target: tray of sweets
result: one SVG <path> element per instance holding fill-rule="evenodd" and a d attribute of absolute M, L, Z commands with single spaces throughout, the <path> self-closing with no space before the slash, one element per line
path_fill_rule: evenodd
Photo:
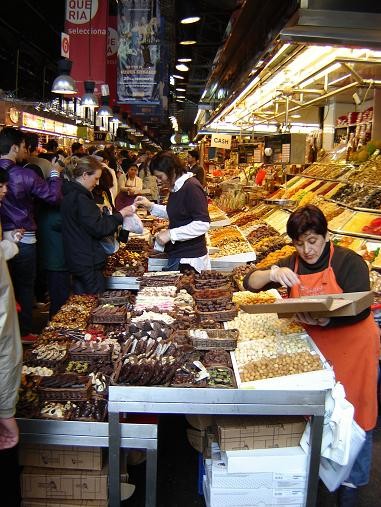
<path fill-rule="evenodd" d="M 90 363 L 96 360 L 101 359 L 108 362 L 111 361 L 112 354 L 113 350 L 113 344 L 105 344 L 97 342 L 75 342 L 70 346 L 69 351 L 69 358 L 74 361 L 85 361 Z"/>
<path fill-rule="evenodd" d="M 233 350 L 237 347 L 238 335 L 238 330 L 234 329 L 204 329 L 198 330 L 189 330 L 188 333 L 189 338 L 194 348 L 198 350 L 208 350 L 216 348 L 221 348 L 225 350 Z"/>
<path fill-rule="evenodd" d="M 118 305 L 129 304 L 131 299 L 131 294 L 129 291 L 121 289 L 122 290 L 113 290 L 105 291 L 99 298 L 99 304 L 109 304 Z"/>
<path fill-rule="evenodd" d="M 36 415 L 39 419 L 62 420 L 68 420 L 70 419 L 74 404 L 70 401 L 52 401 L 44 401 Z"/>
<path fill-rule="evenodd" d="M 37 389 L 41 400 L 46 401 L 77 401 L 86 400 L 89 398 L 92 385 L 91 380 L 88 376 L 81 376 L 74 374 L 59 374 L 48 377 L 43 377 L 40 382 Z"/>
<path fill-rule="evenodd" d="M 114 305 L 108 304 L 98 306 L 92 311 L 91 318 L 92 323 L 122 323 L 126 322 L 127 316 L 127 311 L 125 307 Z"/>
<path fill-rule="evenodd" d="M 85 401 L 80 401 L 73 404 L 74 405 L 70 415 L 70 420 L 86 421 L 90 422 L 94 421 L 98 422 L 102 422 L 106 420 L 107 414 L 107 400 L 103 398 L 95 398 Z"/>
<path fill-rule="evenodd" d="M 196 314 L 200 321 L 206 321 L 215 320 L 221 322 L 232 320 L 236 317 L 238 313 L 238 309 L 236 305 L 232 305 L 234 306 L 230 309 L 211 312 L 201 312 L 196 310 Z"/>

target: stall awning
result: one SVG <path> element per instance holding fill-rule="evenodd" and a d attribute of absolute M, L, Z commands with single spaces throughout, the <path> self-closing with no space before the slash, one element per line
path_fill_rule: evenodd
<path fill-rule="evenodd" d="M 373 13 L 365 13 L 325 10 L 299 9 L 296 15 L 288 26 L 281 30 L 280 35 L 280 39 L 288 42 L 308 43 L 320 44 L 365 47 L 372 49 L 377 49 L 381 48 L 381 14 Z"/>

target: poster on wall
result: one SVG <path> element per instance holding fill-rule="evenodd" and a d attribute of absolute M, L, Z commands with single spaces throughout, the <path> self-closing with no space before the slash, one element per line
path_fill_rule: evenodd
<path fill-rule="evenodd" d="M 87 80 L 93 80 L 96 84 L 96 89 L 105 82 L 106 76 L 106 54 L 107 32 L 107 7 L 108 3 L 104 0 L 66 0 L 65 25 L 65 32 L 70 36 L 70 58 L 73 62 L 71 75 L 77 84 L 79 96 L 84 93 L 83 81 Z"/>
<path fill-rule="evenodd" d="M 163 86 L 161 77 L 160 54 L 160 17 L 158 0 L 121 0 L 118 4 L 118 26 L 119 44 L 117 53 L 118 59 L 117 86 L 118 103 L 141 105 L 146 104 L 159 104 Z"/>

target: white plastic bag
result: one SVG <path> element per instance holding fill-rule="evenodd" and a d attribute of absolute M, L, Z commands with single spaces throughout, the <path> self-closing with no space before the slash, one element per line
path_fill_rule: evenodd
<path fill-rule="evenodd" d="M 122 227 L 123 229 L 136 234 L 143 234 L 144 230 L 144 228 L 143 224 L 141 220 L 138 216 L 137 214 L 134 214 L 131 216 L 124 217 L 123 221 L 123 225 Z"/>
<path fill-rule="evenodd" d="M 100 243 L 104 250 L 106 254 L 107 255 L 111 255 L 119 250 L 119 246 L 120 246 L 118 241 L 115 237 L 115 235 L 108 235 L 110 236 L 103 237 L 100 241 Z"/>
<path fill-rule="evenodd" d="M 352 426 L 354 411 L 354 407 L 349 401 L 345 399 L 345 392 L 343 386 L 338 382 L 331 391 L 327 392 L 326 398 L 324 420 L 322 441 L 321 452 L 321 456 L 329 459 L 341 465 L 347 465 L 349 459 L 351 440 Z M 310 424 L 308 423 L 301 440 L 301 445 L 306 452 L 308 452 L 310 433 Z"/>

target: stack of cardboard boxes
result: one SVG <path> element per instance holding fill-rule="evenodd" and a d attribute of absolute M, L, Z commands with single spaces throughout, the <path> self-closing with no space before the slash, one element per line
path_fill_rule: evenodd
<path fill-rule="evenodd" d="M 108 507 L 108 467 L 104 457 L 104 450 L 100 448 L 26 444 L 20 444 L 19 463 L 24 466 L 21 476 L 21 483 L 22 507 Z M 121 478 L 122 482 L 127 482 L 127 477 L 125 473 Z"/>
<path fill-rule="evenodd" d="M 300 440 L 305 428 L 305 419 L 298 417 L 286 417 L 250 416 L 230 417 L 224 416 L 214 418 L 213 432 L 204 429 L 208 443 L 204 452 L 205 460 L 205 474 L 203 480 L 203 488 L 207 507 L 240 507 L 244 506 L 257 507 L 267 507 L 278 505 L 285 507 L 301 507 L 305 505 L 307 478 L 308 457 L 299 445 Z"/>

